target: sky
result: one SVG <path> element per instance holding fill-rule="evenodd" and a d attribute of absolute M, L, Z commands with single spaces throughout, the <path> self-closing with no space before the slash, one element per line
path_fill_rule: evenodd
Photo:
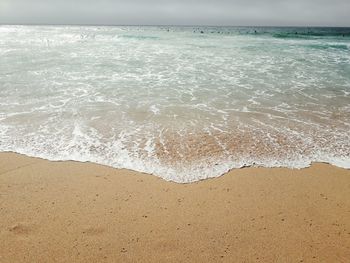
<path fill-rule="evenodd" d="M 350 0 L 0 0 L 0 24 L 83 24 L 106 25 L 214 25 L 253 26 L 350 26 Z"/>

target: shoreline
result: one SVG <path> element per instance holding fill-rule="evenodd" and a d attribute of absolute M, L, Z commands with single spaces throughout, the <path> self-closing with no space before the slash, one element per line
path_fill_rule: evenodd
<path fill-rule="evenodd" d="M 95 164 L 70 161 L 54 162 L 12 153 L 0 153 L 0 242 L 0 262 L 210 262 L 346 262 L 350 257 L 350 171 L 325 164 L 314 164 L 309 168 L 298 170 L 283 168 L 252 168 L 236 169 L 221 177 L 188 184 L 169 182 L 157 177 L 127 170 L 120 170 Z"/>
<path fill-rule="evenodd" d="M 91 161 L 81 161 L 72 159 L 62 160 L 58 160 L 42 157 L 34 156 L 27 154 L 18 152 L 10 151 L 0 151 L 0 155 L 5 154 L 11 154 L 25 157 L 32 158 L 55 163 L 61 163 L 70 162 L 84 164 L 90 164 L 112 169 L 121 170 L 137 173 L 145 175 L 153 176 L 162 180 L 178 184 L 191 184 L 213 179 L 219 178 L 227 175 L 237 170 L 246 169 L 285 169 L 293 171 L 294 170 L 302 170 L 307 169 L 315 165 L 324 164 L 333 167 L 350 171 L 350 167 L 348 163 L 341 160 L 336 161 L 332 162 L 322 161 L 312 161 L 304 166 L 293 167 L 281 166 L 266 166 L 257 164 L 245 165 L 229 168 L 231 166 L 227 164 L 222 164 L 222 165 L 226 171 L 219 175 L 209 175 L 208 177 L 209 172 L 204 172 L 207 177 L 199 178 L 194 180 L 181 179 L 185 181 L 177 181 L 178 179 L 166 177 L 159 174 L 145 171 L 138 170 L 138 168 L 122 168 L 114 167 L 110 165 Z M 213 168 L 217 165 L 213 164 Z M 215 171 L 215 169 L 212 170 Z"/>

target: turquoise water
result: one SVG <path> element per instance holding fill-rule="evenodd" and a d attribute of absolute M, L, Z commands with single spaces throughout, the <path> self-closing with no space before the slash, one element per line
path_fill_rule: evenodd
<path fill-rule="evenodd" d="M 246 166 L 285 167 L 300 168 L 309 166 L 313 162 L 325 162 L 346 168 L 350 166 L 350 28 L 267 28 L 235 27 L 118 27 L 48 26 L 0 26 L 0 151 L 12 151 L 53 160 L 68 160 L 87 161 L 154 174 L 167 180 L 183 183 L 219 176 L 231 169 Z"/>

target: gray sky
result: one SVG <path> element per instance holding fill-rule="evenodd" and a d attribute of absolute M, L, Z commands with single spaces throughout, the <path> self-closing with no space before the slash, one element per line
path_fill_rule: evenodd
<path fill-rule="evenodd" d="M 179 25 L 279 25 L 340 26 L 350 26 L 350 0 L 0 0 L 0 24 L 27 24 L 95 24 L 160 25 L 172 24 Z"/>

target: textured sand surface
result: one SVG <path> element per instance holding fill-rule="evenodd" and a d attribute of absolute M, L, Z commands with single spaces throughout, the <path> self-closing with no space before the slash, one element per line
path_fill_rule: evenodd
<path fill-rule="evenodd" d="M 11 153 L 0 153 L 0 263 L 31 262 L 350 262 L 350 171 L 323 164 L 315 164 L 310 168 L 301 170 L 254 168 L 235 170 L 220 178 L 184 185 L 167 182 L 156 177 L 125 170 L 119 170 L 88 163 L 66 162 L 52 162 Z"/>

